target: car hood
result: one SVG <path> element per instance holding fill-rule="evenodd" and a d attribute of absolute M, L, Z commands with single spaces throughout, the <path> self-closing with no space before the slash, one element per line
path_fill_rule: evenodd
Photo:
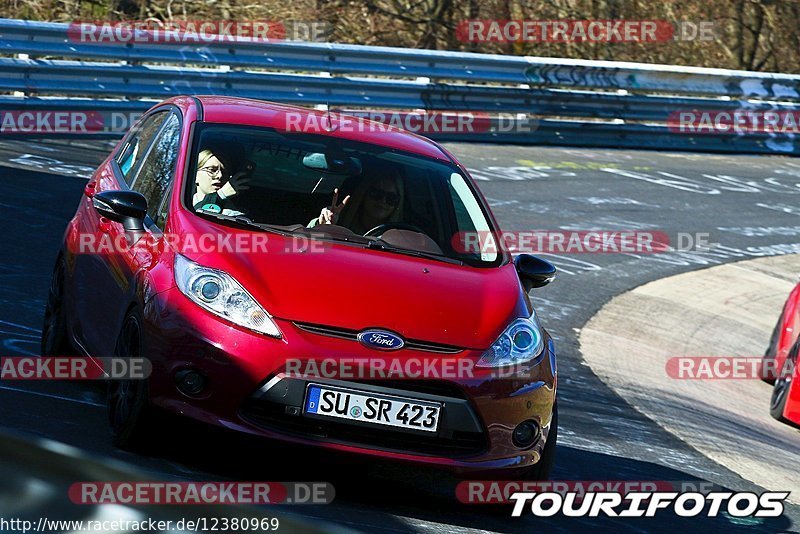
<path fill-rule="evenodd" d="M 265 252 L 250 253 L 218 252 L 187 257 L 203 265 L 223 270 L 231 275 L 266 308 L 271 315 L 279 319 L 356 330 L 374 327 L 390 330 L 408 339 L 475 349 L 485 349 L 493 342 L 511 320 L 526 313 L 526 305 L 519 280 L 513 264 L 490 268 L 469 267 L 344 244 L 324 242 L 324 250 L 293 251 L 298 240 L 270 234 Z"/>

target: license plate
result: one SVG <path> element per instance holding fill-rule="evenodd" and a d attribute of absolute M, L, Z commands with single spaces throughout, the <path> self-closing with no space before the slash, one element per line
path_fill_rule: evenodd
<path fill-rule="evenodd" d="M 442 404 L 382 394 L 311 384 L 308 388 L 304 410 L 306 414 L 401 428 L 411 430 L 431 432 L 437 432 Z"/>

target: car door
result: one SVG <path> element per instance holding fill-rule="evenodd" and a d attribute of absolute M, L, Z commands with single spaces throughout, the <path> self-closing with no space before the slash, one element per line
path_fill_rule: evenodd
<path fill-rule="evenodd" d="M 143 133 L 154 132 L 124 145 L 114 162 L 116 179 L 112 184 L 98 184 L 97 190 L 129 188 L 144 195 L 148 203 L 148 214 L 145 220 L 145 227 L 149 235 L 136 246 L 127 248 L 125 232 L 121 224 L 112 222 L 95 213 L 94 228 L 101 246 L 87 275 L 90 279 L 91 286 L 90 295 L 87 299 L 87 311 L 92 318 L 95 328 L 87 329 L 86 336 L 91 355 L 113 355 L 119 327 L 124 315 L 135 296 L 135 275 L 140 269 L 148 267 L 152 259 L 150 247 L 141 246 L 152 239 L 161 239 L 161 232 L 157 224 L 163 217 L 159 209 L 173 179 L 182 123 L 177 111 L 161 112 L 152 124 L 144 124 Z M 112 246 L 102 246 L 103 242 Z"/>
<path fill-rule="evenodd" d="M 96 306 L 99 296 L 109 289 L 102 286 L 106 278 L 100 275 L 106 271 L 105 247 L 100 246 L 108 241 L 109 221 L 99 215 L 92 206 L 92 196 L 99 191 L 125 189 L 131 182 L 145 152 L 162 127 L 169 114 L 169 110 L 157 110 L 142 117 L 118 146 L 115 153 L 92 177 L 87 185 L 78 211 L 77 224 L 79 247 L 76 254 L 72 256 L 70 293 L 73 297 L 75 316 L 70 318 L 77 339 L 88 353 L 100 356 L 98 344 L 99 330 L 108 327 L 108 318 L 99 314 Z"/>

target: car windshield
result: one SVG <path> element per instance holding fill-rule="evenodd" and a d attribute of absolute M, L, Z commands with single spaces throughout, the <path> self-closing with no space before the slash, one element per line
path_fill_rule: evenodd
<path fill-rule="evenodd" d="M 464 236 L 485 235 L 493 229 L 469 182 L 455 165 L 425 157 L 376 145 L 310 134 L 280 132 L 272 129 L 203 123 L 196 131 L 190 175 L 195 179 L 186 180 L 186 203 L 202 216 L 218 216 L 220 224 L 235 224 L 234 219 L 309 233 L 322 239 L 340 240 L 387 250 L 456 260 L 475 266 L 495 265 L 501 260 L 497 251 L 463 247 Z"/>

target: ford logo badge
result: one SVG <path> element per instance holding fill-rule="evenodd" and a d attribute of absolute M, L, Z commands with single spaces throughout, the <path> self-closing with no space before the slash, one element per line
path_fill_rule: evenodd
<path fill-rule="evenodd" d="M 359 333 L 357 337 L 358 341 L 363 345 L 370 348 L 381 350 L 397 350 L 402 348 L 405 343 L 401 337 L 388 331 L 374 329 L 376 330 L 366 330 Z"/>

